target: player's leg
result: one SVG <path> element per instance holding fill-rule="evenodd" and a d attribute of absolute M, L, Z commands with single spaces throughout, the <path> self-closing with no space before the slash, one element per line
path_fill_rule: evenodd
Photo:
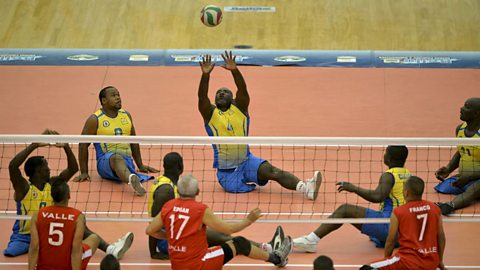
<path fill-rule="evenodd" d="M 232 240 L 233 237 L 214 230 L 207 227 L 206 234 L 207 232 L 207 238 L 208 246 L 210 247 L 222 245 L 228 241 Z M 267 243 L 260 243 L 250 240 L 250 241 L 253 245 L 257 247 L 261 248 Z"/>
<path fill-rule="evenodd" d="M 318 195 L 318 191 L 321 184 L 322 177 L 320 172 L 316 171 L 314 174 L 313 178 L 303 181 L 291 173 L 280 169 L 272 165 L 267 161 L 265 161 L 259 166 L 258 171 L 258 177 L 259 181 L 265 181 L 272 180 L 277 182 L 283 187 L 290 190 L 296 190 L 305 195 L 308 199 L 315 200 Z"/>
<path fill-rule="evenodd" d="M 118 177 L 123 183 L 128 183 L 133 189 L 137 195 L 142 196 L 146 194 L 146 191 L 141 183 L 140 177 L 136 174 L 131 171 L 134 171 L 133 162 L 130 158 L 116 153 L 111 155 L 109 160 L 110 166 L 115 173 Z"/>
<path fill-rule="evenodd" d="M 18 234 L 20 233 L 14 231 L 11 236 L 8 244 L 5 250 L 4 251 L 4 256 L 9 257 L 15 257 L 24 254 L 28 253 L 30 242 L 30 235 L 28 234 Z"/>
<path fill-rule="evenodd" d="M 317 244 L 320 240 L 322 238 L 341 227 L 344 224 L 330 224 L 324 223 L 319 226 L 315 231 L 307 235 L 302 236 L 293 240 L 294 247 L 302 251 L 307 252 L 316 252 L 317 248 Z M 359 206 L 348 204 L 343 204 L 335 210 L 329 217 L 330 219 L 335 218 L 366 218 L 366 208 Z M 362 224 L 351 224 L 356 228 L 361 231 L 362 229 Z"/>
<path fill-rule="evenodd" d="M 443 215 L 447 215 L 451 214 L 454 210 L 461 209 L 473 203 L 480 198 L 480 180 L 477 180 L 467 188 L 465 192 L 455 197 L 451 202 L 445 203 L 437 203 L 441 210 Z"/>
<path fill-rule="evenodd" d="M 202 269 L 221 269 L 221 266 L 230 261 L 234 256 L 241 255 L 254 259 L 270 262 L 278 266 L 285 266 L 288 261 L 288 255 L 290 254 L 292 247 L 291 238 L 287 237 L 280 247 L 276 250 L 269 253 L 251 244 L 249 240 L 241 236 L 237 236 L 230 241 L 220 246 L 210 248 L 208 253 L 204 256 L 205 264 Z M 220 256 L 221 253 L 224 256 Z"/>
<path fill-rule="evenodd" d="M 99 235 L 90 230 L 87 226 L 85 226 L 84 239 L 86 239 L 89 237 L 93 234 L 94 234 L 98 237 L 99 241 L 98 248 L 108 254 L 113 254 L 116 258 L 121 259 L 128 250 L 132 244 L 133 243 L 134 235 L 132 232 L 129 232 L 112 244 L 109 244 Z"/>

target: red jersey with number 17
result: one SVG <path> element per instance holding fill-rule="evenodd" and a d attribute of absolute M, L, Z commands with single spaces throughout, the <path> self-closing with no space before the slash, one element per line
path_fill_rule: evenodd
<path fill-rule="evenodd" d="M 71 262 L 71 252 L 77 218 L 82 213 L 78 210 L 70 207 L 56 206 L 43 207 L 39 210 L 36 224 L 39 238 L 39 255 L 36 269 L 39 270 L 72 269 Z"/>
<path fill-rule="evenodd" d="M 439 263 L 438 244 L 438 229 L 441 212 L 438 206 L 431 202 L 423 200 L 417 200 L 408 202 L 404 205 L 394 209 L 394 213 L 398 220 L 399 224 L 399 241 L 400 247 L 397 253 L 420 269 L 436 269 Z"/>
<path fill-rule="evenodd" d="M 207 252 L 208 246 L 206 235 L 206 227 L 203 223 L 203 217 L 207 207 L 204 203 L 197 202 L 193 199 L 178 198 L 168 201 L 163 207 L 161 211 L 161 218 L 166 229 L 167 238 L 169 246 L 169 256 L 171 261 L 172 269 L 199 269 L 203 263 L 202 259 Z"/>

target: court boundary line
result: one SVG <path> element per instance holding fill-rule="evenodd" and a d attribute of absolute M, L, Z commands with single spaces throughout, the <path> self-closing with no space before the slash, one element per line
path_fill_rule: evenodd
<path fill-rule="evenodd" d="M 151 263 L 146 262 L 128 263 L 121 263 L 122 266 L 146 266 L 144 267 L 151 266 L 171 266 L 171 263 Z M 268 263 L 247 264 L 249 263 L 236 263 L 232 264 L 227 264 L 223 266 L 228 267 L 258 267 L 273 266 Z M 462 266 L 458 265 L 447 265 L 446 268 L 459 269 L 480 269 L 480 265 L 477 266 L 473 265 Z M 0 262 L 0 266 L 24 266 L 28 265 L 28 262 Z M 334 267 L 341 268 L 358 268 L 363 265 L 339 264 L 335 264 Z M 290 267 L 312 268 L 312 264 L 288 264 L 289 268 Z M 99 261 L 94 263 L 89 263 L 88 266 L 98 266 L 100 265 Z"/>

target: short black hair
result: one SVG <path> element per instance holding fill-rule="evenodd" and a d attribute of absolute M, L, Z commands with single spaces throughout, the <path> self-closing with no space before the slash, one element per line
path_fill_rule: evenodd
<path fill-rule="evenodd" d="M 165 171 L 167 171 L 176 170 L 179 166 L 179 165 L 183 167 L 183 159 L 181 155 L 179 153 L 175 152 L 171 152 L 167 154 L 166 154 L 163 159 L 163 167 Z"/>
<path fill-rule="evenodd" d="M 107 254 L 102 260 L 100 264 L 100 270 L 120 270 L 120 265 L 119 261 L 111 254 Z"/>
<path fill-rule="evenodd" d="M 61 180 L 57 180 L 53 182 L 51 189 L 51 195 L 54 202 L 58 203 L 62 202 L 68 198 L 70 191 L 68 184 L 65 181 Z"/>
<path fill-rule="evenodd" d="M 420 177 L 416 176 L 410 176 L 405 183 L 404 186 L 415 198 L 421 198 L 423 194 L 425 186 L 425 184 L 423 180 Z"/>
<path fill-rule="evenodd" d="M 397 165 L 403 167 L 405 163 L 408 156 L 408 148 L 404 145 L 389 145 L 386 150 L 389 153 L 390 157 L 392 163 Z"/>
<path fill-rule="evenodd" d="M 333 270 L 333 262 L 331 258 L 327 256 L 323 255 L 321 255 L 315 259 L 313 263 L 314 269 L 315 270 Z"/>
<path fill-rule="evenodd" d="M 24 169 L 26 174 L 29 178 L 32 177 L 35 172 L 36 168 L 42 165 L 43 165 L 45 159 L 44 156 L 31 156 L 26 162 L 24 166 Z"/>
<path fill-rule="evenodd" d="M 101 105 L 103 105 L 102 102 L 102 98 L 106 98 L 106 91 L 111 88 L 116 88 L 113 86 L 107 86 L 103 88 L 102 88 L 100 92 L 99 93 L 99 100 Z"/>

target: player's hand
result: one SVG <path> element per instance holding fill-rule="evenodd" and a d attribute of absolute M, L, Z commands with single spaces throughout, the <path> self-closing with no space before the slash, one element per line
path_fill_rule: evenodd
<path fill-rule="evenodd" d="M 203 75 L 204 74 L 210 74 L 213 69 L 214 69 L 215 64 L 216 63 L 211 61 L 212 56 L 207 54 L 202 57 L 202 62 L 199 63 L 201 67 Z"/>
<path fill-rule="evenodd" d="M 152 173 L 157 173 L 160 171 L 156 169 L 147 165 L 141 165 L 143 166 L 139 167 L 138 171 L 145 173 L 154 172 Z"/>
<path fill-rule="evenodd" d="M 462 175 L 457 175 L 457 180 L 452 183 L 453 188 L 454 187 L 461 188 L 464 186 L 468 183 L 468 179 L 466 177 L 462 177 Z"/>
<path fill-rule="evenodd" d="M 224 54 L 222 54 L 222 57 L 225 63 L 224 67 L 223 65 L 222 67 L 228 70 L 233 70 L 237 69 L 237 66 L 235 60 L 236 60 L 236 56 L 232 55 L 232 51 L 228 52 L 226 50 Z"/>
<path fill-rule="evenodd" d="M 439 269 L 442 270 L 447 270 L 447 269 L 442 261 L 438 266 Z"/>
<path fill-rule="evenodd" d="M 81 173 L 81 174 L 73 179 L 74 182 L 78 182 L 91 181 L 90 176 L 89 177 L 88 173 Z"/>
<path fill-rule="evenodd" d="M 436 178 L 441 181 L 443 181 L 449 176 L 450 172 L 446 166 L 442 166 L 444 167 L 439 168 L 435 173 Z"/>
<path fill-rule="evenodd" d="M 257 208 L 256 208 L 252 210 L 251 210 L 246 219 L 251 223 L 253 223 L 261 217 L 262 217 L 261 209 Z"/>
<path fill-rule="evenodd" d="M 342 181 L 343 182 L 338 182 L 336 183 L 338 192 L 345 191 L 350 192 L 354 192 L 355 189 L 355 185 L 351 184 L 350 182 Z"/>

